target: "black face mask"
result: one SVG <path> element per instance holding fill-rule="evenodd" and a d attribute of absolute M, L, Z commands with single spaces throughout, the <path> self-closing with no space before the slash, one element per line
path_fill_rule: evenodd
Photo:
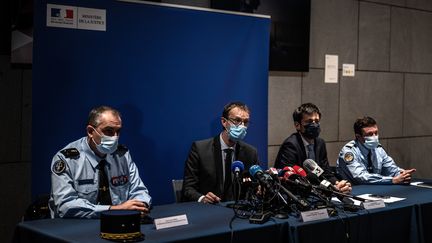
<path fill-rule="evenodd" d="M 304 126 L 305 130 L 303 134 L 303 136 L 304 136 L 309 139 L 314 139 L 318 137 L 320 133 L 320 124 L 318 123 L 310 123 Z"/>

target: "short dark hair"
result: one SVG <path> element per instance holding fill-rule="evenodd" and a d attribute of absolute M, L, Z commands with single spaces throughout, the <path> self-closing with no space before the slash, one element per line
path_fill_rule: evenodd
<path fill-rule="evenodd" d="M 99 119 L 101 114 L 107 111 L 111 111 L 112 113 L 120 118 L 121 118 L 121 115 L 119 111 L 111 107 L 107 106 L 98 106 L 100 107 L 93 108 L 90 112 L 88 118 L 87 124 L 92 126 L 97 127 L 100 123 L 100 119 Z"/>
<path fill-rule="evenodd" d="M 318 107 L 315 105 L 311 103 L 305 103 L 301 105 L 293 112 L 293 118 L 294 122 L 302 123 L 301 122 L 304 114 L 308 114 L 317 113 L 321 120 L 321 113 Z"/>
<path fill-rule="evenodd" d="M 242 110 L 245 111 L 250 114 L 250 111 L 247 105 L 241 102 L 237 101 L 233 102 L 231 102 L 225 105 L 222 113 L 222 117 L 228 119 L 229 113 L 232 109 L 237 107 Z"/>
<path fill-rule="evenodd" d="M 362 135 L 362 129 L 366 127 L 370 127 L 376 125 L 377 123 L 374 119 L 368 116 L 365 116 L 357 119 L 356 120 L 353 127 L 354 129 L 354 133 L 357 134 Z"/>

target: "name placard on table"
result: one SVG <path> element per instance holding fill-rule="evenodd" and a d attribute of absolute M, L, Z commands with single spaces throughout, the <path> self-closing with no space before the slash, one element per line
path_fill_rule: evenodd
<path fill-rule="evenodd" d="M 178 215 L 169 217 L 154 219 L 154 223 L 157 230 L 161 229 L 174 227 L 188 224 L 188 220 L 186 214 L 181 214 L 183 215 Z"/>
<path fill-rule="evenodd" d="M 312 210 L 303 212 L 301 212 L 301 217 L 303 222 L 313 221 L 316 220 L 325 219 L 329 218 L 327 208 L 323 208 L 323 209 Z"/>
<path fill-rule="evenodd" d="M 366 209 L 369 210 L 371 209 L 384 208 L 385 206 L 384 200 L 367 200 L 369 201 L 362 202 L 362 206 Z"/>

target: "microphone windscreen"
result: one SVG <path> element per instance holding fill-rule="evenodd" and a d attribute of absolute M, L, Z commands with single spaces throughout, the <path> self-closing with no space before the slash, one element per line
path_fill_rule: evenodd
<path fill-rule="evenodd" d="M 293 171 L 294 173 L 294 169 L 290 166 L 286 166 L 282 169 L 285 171 Z"/>
<path fill-rule="evenodd" d="M 283 178 L 286 180 L 289 180 L 291 178 L 295 179 L 294 177 L 296 176 L 295 172 L 291 171 L 286 171 Z"/>
<path fill-rule="evenodd" d="M 250 173 L 252 177 L 256 177 L 254 176 L 259 172 L 263 173 L 262 168 L 258 165 L 254 165 L 249 168 L 249 173 Z"/>
<path fill-rule="evenodd" d="M 244 166 L 243 162 L 239 161 L 234 161 L 231 166 L 231 170 L 234 172 L 235 172 L 237 168 L 238 169 L 240 173 L 241 172 L 244 170 Z"/>
<path fill-rule="evenodd" d="M 303 169 L 303 168 L 297 165 L 294 165 L 293 168 L 295 172 L 299 175 L 303 177 L 306 177 L 307 175 L 306 171 L 304 170 Z"/>
<path fill-rule="evenodd" d="M 306 159 L 303 163 L 303 168 L 305 168 L 308 172 L 312 172 L 316 167 L 317 165 L 315 161 L 311 159 Z"/>
<path fill-rule="evenodd" d="M 268 173 L 273 177 L 273 176 L 277 177 L 279 174 L 279 172 L 280 168 L 279 170 L 273 167 L 271 167 L 268 169 Z"/>

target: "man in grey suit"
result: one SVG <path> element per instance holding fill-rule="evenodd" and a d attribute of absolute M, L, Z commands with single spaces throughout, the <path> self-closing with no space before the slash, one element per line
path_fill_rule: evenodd
<path fill-rule="evenodd" d="M 250 115 L 249 109 L 244 103 L 238 102 L 233 102 L 225 105 L 221 118 L 222 132 L 214 137 L 194 142 L 191 147 L 188 157 L 185 163 L 183 183 L 183 201 L 196 201 L 204 203 L 217 203 L 221 201 L 229 201 L 234 200 L 232 189 L 232 180 L 231 163 L 236 160 L 243 161 L 246 172 L 250 166 L 258 163 L 258 157 L 256 148 L 242 141 L 246 134 L 249 123 Z"/>

